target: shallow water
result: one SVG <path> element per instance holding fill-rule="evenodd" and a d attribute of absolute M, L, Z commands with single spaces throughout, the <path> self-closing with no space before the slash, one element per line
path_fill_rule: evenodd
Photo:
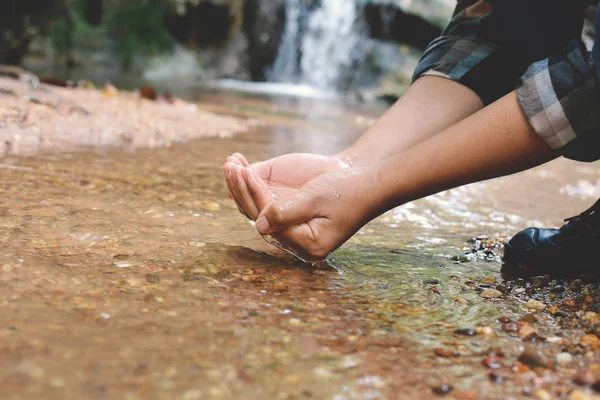
<path fill-rule="evenodd" d="M 507 398 L 513 389 L 491 383 L 480 363 L 483 350 L 501 345 L 509 355 L 521 351 L 523 343 L 498 330 L 495 321 L 501 314 L 516 318 L 524 312 L 519 300 L 484 301 L 471 288 L 475 279 L 499 275 L 500 263 L 479 261 L 457 263 L 450 258 L 461 254 L 466 240 L 476 235 L 509 235 L 532 224 L 559 225 L 562 218 L 578 213 L 596 200 L 600 175 L 597 166 L 577 164 L 561 160 L 519 175 L 450 191 L 398 208 L 371 223 L 329 259 L 329 266 L 319 269 L 304 265 L 266 244 L 227 197 L 221 166 L 227 154 L 242 150 L 253 161 L 293 151 L 333 153 L 352 141 L 382 111 L 332 103 L 286 99 L 266 99 L 207 93 L 197 101 L 213 111 L 259 119 L 263 125 L 255 132 L 229 139 L 207 139 L 166 149 L 131 152 L 110 149 L 7 158 L 0 160 L 0 305 L 0 387 L 7 398 L 69 398 L 295 399 L 306 398 L 357 399 L 434 397 L 429 386 L 448 381 L 457 389 L 486 393 L 486 398 Z M 484 326 L 497 330 L 495 338 L 479 336 L 459 341 L 453 331 Z M 441 346 L 455 347 L 462 357 L 450 360 L 435 358 L 431 349 Z M 539 331 L 552 329 L 555 323 L 547 316 L 539 316 Z"/>

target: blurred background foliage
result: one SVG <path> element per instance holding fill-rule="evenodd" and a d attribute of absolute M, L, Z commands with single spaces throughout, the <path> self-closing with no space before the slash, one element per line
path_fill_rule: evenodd
<path fill-rule="evenodd" d="M 228 78 L 240 80 L 277 82 L 318 86 L 322 89 L 344 91 L 367 87 L 379 87 L 379 91 L 401 91 L 410 82 L 410 73 L 427 43 L 439 34 L 450 16 L 455 0 L 3 0 L 0 5 L 0 64 L 23 65 L 37 72 L 46 72 L 58 65 L 68 69 L 87 68 L 104 69 L 107 77 L 127 70 L 149 79 L 171 79 L 176 76 L 208 80 Z"/>

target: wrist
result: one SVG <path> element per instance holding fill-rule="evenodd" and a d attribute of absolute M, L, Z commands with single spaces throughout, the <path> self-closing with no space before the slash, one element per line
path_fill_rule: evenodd
<path fill-rule="evenodd" d="M 391 182 L 390 170 L 379 162 L 363 167 L 364 173 L 364 183 L 366 186 L 365 191 L 368 195 L 369 199 L 369 205 L 370 213 L 374 214 L 372 217 L 380 215 L 396 206 L 395 202 L 396 198 L 394 191 L 392 191 L 390 186 Z"/>

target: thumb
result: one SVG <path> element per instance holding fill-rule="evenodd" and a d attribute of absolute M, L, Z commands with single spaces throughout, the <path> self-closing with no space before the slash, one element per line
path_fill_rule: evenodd
<path fill-rule="evenodd" d="M 314 218 L 316 214 L 316 203 L 314 199 L 304 194 L 301 194 L 292 201 L 281 202 L 279 201 L 273 201 L 264 208 L 256 220 L 256 228 L 262 234 L 268 234 L 282 230 L 308 221 Z"/>

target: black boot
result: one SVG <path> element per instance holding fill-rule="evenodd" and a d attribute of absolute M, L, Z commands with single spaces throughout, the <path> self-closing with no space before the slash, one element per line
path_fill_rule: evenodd
<path fill-rule="evenodd" d="M 522 276 L 547 275 L 561 277 L 572 277 L 592 279 L 600 279 L 600 199 L 591 208 L 585 211 L 578 216 L 566 219 L 567 224 L 558 229 L 551 229 L 529 228 L 516 234 L 505 247 L 503 273 Z"/>

